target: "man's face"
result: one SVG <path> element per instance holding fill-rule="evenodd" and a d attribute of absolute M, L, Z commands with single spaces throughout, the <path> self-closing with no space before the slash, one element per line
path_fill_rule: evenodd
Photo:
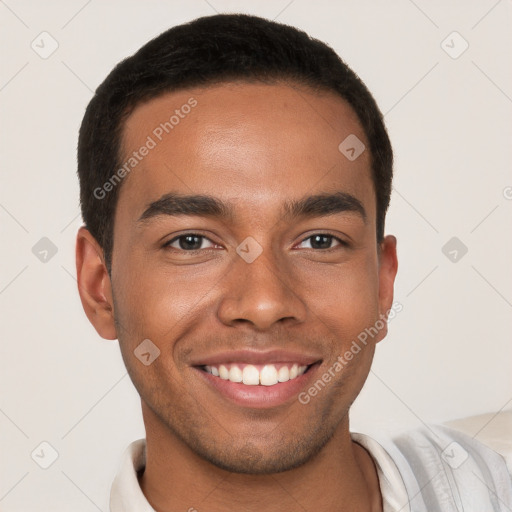
<path fill-rule="evenodd" d="M 351 347 L 353 341 L 391 307 L 395 251 L 384 244 L 380 260 L 376 242 L 376 203 L 368 149 L 352 162 L 337 147 L 351 134 L 368 146 L 365 134 L 351 108 L 340 97 L 282 85 L 225 84 L 213 87 L 170 93 L 139 106 L 126 121 L 123 142 L 123 162 L 151 138 L 156 144 L 125 179 L 121 189 L 115 217 L 112 281 L 116 327 L 123 358 L 142 400 L 146 429 L 169 434 L 198 456 L 231 471 L 253 473 L 275 472 L 298 466 L 317 454 L 341 425 L 347 426 L 347 412 L 369 373 L 375 343 L 385 335 L 385 328 L 338 371 L 333 371 L 334 362 Z M 147 338 L 161 351 L 157 359 L 145 366 L 133 352 Z M 306 405 L 297 399 L 331 368 L 331 380 Z M 190 201 L 175 214 L 180 196 L 211 196 L 224 205 L 223 214 L 206 201 Z M 254 378 L 266 366 L 260 377 L 266 383 L 284 380 L 274 385 L 253 385 L 222 379 L 227 370 L 233 380 Z M 168 133 L 154 130 L 179 109 L 179 120 Z M 312 204 L 298 212 L 292 205 L 311 196 L 324 196 Z M 182 108 L 192 98 L 198 103 L 192 109 Z M 334 195 L 339 200 L 327 202 L 325 196 Z"/>

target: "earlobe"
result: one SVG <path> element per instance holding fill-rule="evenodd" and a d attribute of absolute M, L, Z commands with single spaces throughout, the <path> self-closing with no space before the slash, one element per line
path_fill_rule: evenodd
<path fill-rule="evenodd" d="M 81 227 L 77 233 L 76 248 L 76 266 L 79 295 L 86 315 L 91 323 L 102 338 L 112 340 L 117 339 L 115 326 L 111 282 L 105 265 L 103 252 L 97 241 L 85 227 Z"/>
<path fill-rule="evenodd" d="M 397 245 L 397 240 L 393 235 L 387 235 L 380 244 L 379 267 L 379 314 L 387 316 L 393 305 L 394 289 L 394 284 L 398 266 L 397 253 L 396 249 Z M 379 336 L 379 340 L 385 337 L 387 333 L 387 327 L 382 330 L 382 336 Z"/>

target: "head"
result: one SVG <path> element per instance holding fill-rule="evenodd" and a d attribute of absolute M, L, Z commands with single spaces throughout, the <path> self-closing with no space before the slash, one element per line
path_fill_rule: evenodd
<path fill-rule="evenodd" d="M 88 316 L 102 338 L 119 339 L 123 359 L 142 400 L 146 428 L 173 436 L 195 455 L 223 468 L 241 472 L 270 473 L 298 466 L 320 452 L 341 425 L 348 425 L 347 411 L 367 378 L 376 343 L 386 335 L 386 326 L 360 344 L 358 352 L 338 369 L 333 368 L 363 332 L 387 314 L 392 304 L 396 263 L 395 238 L 384 236 L 385 215 L 389 203 L 392 175 L 392 150 L 379 108 L 363 83 L 328 46 L 291 27 L 247 15 L 217 15 L 172 28 L 146 44 L 135 55 L 121 62 L 98 88 L 85 113 L 78 144 L 78 169 L 84 227 L 78 232 L 77 269 L 81 299 Z M 228 397 L 209 382 L 217 377 L 205 374 L 205 366 L 235 363 L 246 355 L 249 362 L 274 363 L 277 369 L 298 359 L 308 367 L 298 381 L 311 385 L 328 372 L 329 383 L 305 404 L 297 399 L 298 392 L 271 406 Z"/>

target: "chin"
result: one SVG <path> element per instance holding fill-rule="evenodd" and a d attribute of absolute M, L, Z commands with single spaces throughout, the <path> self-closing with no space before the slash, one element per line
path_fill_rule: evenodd
<path fill-rule="evenodd" d="M 251 441 L 241 445 L 235 442 L 229 448 L 222 451 L 203 450 L 196 444 L 196 451 L 199 456 L 219 468 L 233 473 L 257 475 L 267 475 L 284 472 L 297 468 L 310 461 L 319 454 L 331 436 L 324 435 L 319 438 L 296 441 L 282 442 L 276 443 L 274 439 L 270 446 L 259 446 Z"/>
<path fill-rule="evenodd" d="M 238 453 L 232 457 L 208 457 L 207 460 L 214 465 L 221 469 L 234 473 L 252 475 L 269 475 L 284 472 L 293 469 L 302 465 L 308 461 L 310 457 L 303 458 L 299 458 L 290 454 L 285 458 L 273 455 L 267 456 L 263 456 L 259 450 L 255 448 L 247 448 L 245 453 L 236 452 Z"/>

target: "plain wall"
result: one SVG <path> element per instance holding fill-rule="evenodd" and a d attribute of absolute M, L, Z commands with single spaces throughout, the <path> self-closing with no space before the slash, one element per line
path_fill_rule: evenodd
<path fill-rule="evenodd" d="M 331 45 L 366 83 L 384 114 L 396 157 L 394 190 L 385 231 L 398 237 L 399 268 L 395 298 L 404 308 L 390 324 L 389 336 L 378 345 L 373 370 L 352 412 L 352 429 L 369 434 L 512 408 L 511 339 L 512 280 L 510 222 L 512 214 L 512 136 L 511 1 L 477 1 L 277 1 L 53 1 L 45 2 L 8 0 L 0 3 L 0 46 L 2 54 L 0 88 L 1 144 L 0 224 L 2 245 L 0 275 L 1 340 L 0 378 L 0 511 L 107 511 L 109 488 L 127 443 L 144 436 L 139 399 L 126 373 L 116 341 L 102 341 L 84 315 L 77 291 L 74 256 L 75 235 L 80 224 L 76 170 L 77 132 L 86 106 L 96 88 L 116 63 L 169 27 L 203 15 L 232 11 L 253 13 L 296 26 Z M 39 467 L 30 455 L 45 440 L 58 452 L 58 460 L 46 470 Z M 59 43 L 56 51 L 44 60 L 32 48 L 30 43 L 49 49 L 52 43 L 44 31 Z M 50 239 L 57 252 L 44 263 L 36 256 L 48 242 L 43 237 Z M 464 43 L 454 30 L 470 45 L 465 52 L 453 59 Z M 455 236 L 458 246 L 443 248 Z M 451 262 L 454 247 L 459 259 Z M 468 249 L 461 257 L 461 243 Z"/>

